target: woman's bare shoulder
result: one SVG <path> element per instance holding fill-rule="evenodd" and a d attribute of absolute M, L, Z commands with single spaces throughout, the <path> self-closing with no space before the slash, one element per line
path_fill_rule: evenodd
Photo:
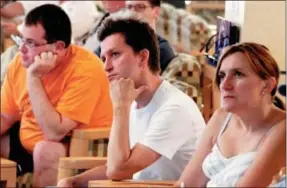
<path fill-rule="evenodd" d="M 207 124 L 207 128 L 210 135 L 211 133 L 213 142 L 215 142 L 218 134 L 220 130 L 220 129 L 224 122 L 227 117 L 228 113 L 222 108 L 220 108 L 215 111 L 210 119 Z"/>
<path fill-rule="evenodd" d="M 275 122 L 273 125 L 273 126 L 268 133 L 268 135 L 265 141 L 264 140 L 266 146 L 269 147 L 269 145 L 273 145 L 279 144 L 281 145 L 282 143 L 286 145 L 286 115 L 285 111 L 280 111 L 282 110 L 278 111 L 274 117 L 273 117 Z"/>
<path fill-rule="evenodd" d="M 274 116 L 275 122 L 274 126 L 276 126 L 273 128 L 278 129 L 280 129 L 279 133 L 280 132 L 283 130 L 285 130 L 286 133 L 286 111 L 279 109 L 278 109 L 276 113 L 278 115 Z"/>
<path fill-rule="evenodd" d="M 208 127 L 209 125 L 214 127 L 215 126 L 221 125 L 224 121 L 226 118 L 228 114 L 229 113 L 222 108 L 220 108 L 218 109 L 214 112 L 212 116 L 208 122 Z"/>

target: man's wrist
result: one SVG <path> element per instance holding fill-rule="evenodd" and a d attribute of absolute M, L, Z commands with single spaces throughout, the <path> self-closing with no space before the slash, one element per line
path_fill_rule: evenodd
<path fill-rule="evenodd" d="M 78 177 L 78 175 L 74 176 L 69 178 L 69 183 L 74 187 L 87 187 L 88 185 L 88 181 L 84 183 L 82 181 L 80 177 Z"/>
<path fill-rule="evenodd" d="M 32 71 L 28 69 L 27 74 L 27 78 L 30 79 L 41 79 L 43 75 L 42 73 L 35 73 Z"/>
<path fill-rule="evenodd" d="M 41 85 L 42 83 L 41 77 L 39 77 L 30 73 L 27 72 L 27 89 L 29 90 L 35 87 L 38 87 L 40 83 Z"/>
<path fill-rule="evenodd" d="M 74 177 L 70 177 L 69 180 L 70 183 L 74 188 L 76 184 L 75 179 Z"/>
<path fill-rule="evenodd" d="M 116 110 L 124 109 L 129 108 L 130 108 L 131 104 L 127 103 L 114 103 L 113 105 L 113 109 Z"/>

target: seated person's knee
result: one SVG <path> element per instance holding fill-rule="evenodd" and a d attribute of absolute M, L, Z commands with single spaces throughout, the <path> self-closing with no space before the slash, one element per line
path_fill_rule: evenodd
<path fill-rule="evenodd" d="M 43 165 L 47 165 L 49 166 L 54 163 L 56 163 L 58 162 L 60 157 L 65 157 L 67 152 L 67 150 L 64 144 L 57 142 L 45 141 L 41 141 L 37 143 L 34 149 L 33 155 L 34 161 L 34 163 Z"/>

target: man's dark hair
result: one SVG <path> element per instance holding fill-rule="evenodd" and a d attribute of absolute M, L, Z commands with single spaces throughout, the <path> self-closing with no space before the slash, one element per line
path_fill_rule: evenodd
<path fill-rule="evenodd" d="M 155 6 L 160 7 L 161 3 L 161 0 L 148 0 L 148 1 L 152 7 L 157 7 Z"/>
<path fill-rule="evenodd" d="M 149 52 L 149 67 L 152 72 L 156 73 L 160 72 L 159 57 L 159 47 L 156 35 L 154 31 L 147 23 L 143 22 L 136 18 L 131 16 L 126 18 L 122 17 L 123 18 L 118 18 L 111 16 L 104 20 L 101 26 L 99 27 L 97 36 L 99 41 L 101 42 L 107 37 L 114 34 L 119 33 L 123 35 L 125 39 L 126 44 L 130 46 L 136 54 L 137 53 L 146 48 Z M 119 14 L 121 13 L 116 13 Z"/>
<path fill-rule="evenodd" d="M 65 44 L 66 49 L 69 45 L 70 45 L 72 32 L 71 31 L 71 23 L 69 18 L 65 11 L 63 10 L 59 7 L 55 5 L 50 4 L 47 4 L 37 7 L 29 12 L 26 17 L 25 20 L 25 25 L 28 26 L 34 25 L 41 24 L 45 31 L 45 38 L 49 44 L 58 41 L 63 41 Z"/>

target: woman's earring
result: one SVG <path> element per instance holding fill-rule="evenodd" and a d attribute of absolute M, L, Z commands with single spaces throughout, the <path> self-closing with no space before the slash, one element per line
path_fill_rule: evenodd
<path fill-rule="evenodd" d="M 266 93 L 267 85 L 267 83 L 266 83 L 263 89 L 262 94 L 263 95 L 267 94 Z"/>

